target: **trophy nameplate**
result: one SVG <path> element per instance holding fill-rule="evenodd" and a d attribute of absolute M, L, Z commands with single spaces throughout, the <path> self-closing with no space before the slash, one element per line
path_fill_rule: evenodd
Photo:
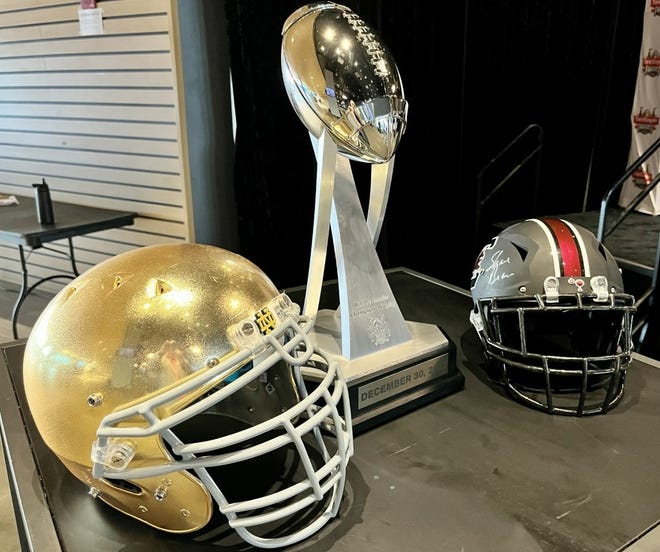
<path fill-rule="evenodd" d="M 407 107 L 398 71 L 393 59 L 372 30 L 350 8 L 329 2 L 322 2 L 301 7 L 289 17 L 283 28 L 282 69 L 286 89 L 294 109 L 309 131 L 317 162 L 315 213 L 310 260 L 303 313 L 316 319 L 311 336 L 316 345 L 337 358 L 349 387 L 354 428 L 370 426 L 429 401 L 461 389 L 464 381 L 455 364 L 455 346 L 436 325 L 406 320 L 401 312 L 376 252 L 390 190 L 395 152 L 406 125 Z M 339 303 L 337 310 L 318 309 L 330 230 L 336 259 Z M 350 161 L 371 163 L 370 195 L 366 218 L 358 195 Z"/>

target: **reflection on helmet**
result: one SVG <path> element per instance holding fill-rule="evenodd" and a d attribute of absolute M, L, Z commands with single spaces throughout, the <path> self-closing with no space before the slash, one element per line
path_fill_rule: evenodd
<path fill-rule="evenodd" d="M 626 370 L 631 361 L 632 347 L 631 329 L 635 302 L 632 296 L 624 293 L 621 273 L 614 258 L 590 231 L 562 219 L 546 218 L 522 221 L 507 228 L 482 249 L 476 261 L 471 280 L 473 307 L 470 318 L 478 334 L 496 381 L 502 383 L 510 395 L 524 404 L 553 414 L 582 415 L 607 412 L 619 402 L 623 395 Z"/>
<path fill-rule="evenodd" d="M 269 548 L 289 545 L 312 535 L 337 514 L 344 487 L 348 460 L 354 451 L 347 388 L 337 364 L 312 346 L 308 334 L 313 324 L 285 294 L 281 294 L 261 270 L 245 258 L 217 247 L 185 243 L 148 246 L 123 253 L 92 267 L 57 294 L 38 319 L 26 343 L 23 372 L 29 407 L 42 439 L 72 473 L 91 488 L 91 493 L 123 513 L 159 529 L 175 533 L 190 533 L 207 525 L 213 513 L 213 500 L 241 538 L 254 546 Z"/>

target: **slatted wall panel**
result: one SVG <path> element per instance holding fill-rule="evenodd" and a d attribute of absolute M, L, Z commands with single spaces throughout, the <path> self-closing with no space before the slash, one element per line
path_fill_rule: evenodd
<path fill-rule="evenodd" d="M 139 213 L 135 225 L 74 238 L 78 265 L 81 272 L 113 255 L 140 246 L 171 241 L 194 240 L 187 173 L 180 73 L 177 69 L 176 6 L 172 0 L 99 0 L 96 5 L 103 10 L 103 35 L 81 36 L 78 18 L 79 0 L 0 0 L 0 192 L 33 196 L 32 183 L 47 179 L 53 200 Z M 68 267 L 66 240 L 33 251 L 28 259 L 31 282 Z M 20 282 L 20 266 L 16 247 L 0 244 L 0 280 Z M 64 285 L 55 281 L 42 288 L 55 293 Z"/>

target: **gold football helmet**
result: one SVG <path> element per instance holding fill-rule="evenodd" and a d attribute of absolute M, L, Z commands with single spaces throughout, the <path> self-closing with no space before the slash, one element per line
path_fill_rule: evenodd
<path fill-rule="evenodd" d="M 239 537 L 255 546 L 269 548 L 289 545 L 311 536 L 337 514 L 345 483 L 347 463 L 354 450 L 347 387 L 336 362 L 314 347 L 307 335 L 314 323 L 300 314 L 300 308 L 276 287 L 256 265 L 235 253 L 203 244 L 173 243 L 143 247 L 117 255 L 89 269 L 62 289 L 39 317 L 27 340 L 23 366 L 25 389 L 30 410 L 42 438 L 71 473 L 90 487 L 90 493 L 118 510 L 153 527 L 173 533 L 188 533 L 205 527 L 214 513 L 213 500 Z"/>

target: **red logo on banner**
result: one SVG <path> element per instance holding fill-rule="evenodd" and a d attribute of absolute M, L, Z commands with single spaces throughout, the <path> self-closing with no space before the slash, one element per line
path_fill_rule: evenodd
<path fill-rule="evenodd" d="M 650 4 L 651 12 L 652 12 L 654 16 L 656 16 L 660 15 L 660 0 L 650 0 Z"/>
<path fill-rule="evenodd" d="M 646 134 L 652 133 L 658 125 L 659 119 L 655 112 L 655 107 L 652 111 L 649 109 L 640 108 L 639 113 L 633 116 L 633 123 L 634 127 L 639 133 Z"/>
<path fill-rule="evenodd" d="M 641 189 L 648 187 L 651 183 L 653 178 L 651 173 L 641 168 L 633 172 L 631 176 L 634 186 Z"/>
<path fill-rule="evenodd" d="M 660 72 L 660 52 L 655 49 L 649 49 L 648 56 L 643 59 L 642 62 L 643 73 L 648 76 L 652 77 L 656 77 Z"/>

